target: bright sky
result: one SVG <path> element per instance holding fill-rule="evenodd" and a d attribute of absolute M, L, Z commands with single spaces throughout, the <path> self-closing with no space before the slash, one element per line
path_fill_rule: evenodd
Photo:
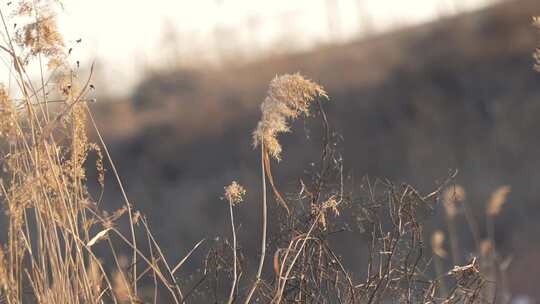
<path fill-rule="evenodd" d="M 262 51 L 273 46 L 290 44 L 291 39 L 297 44 L 295 48 L 305 48 L 317 43 L 332 40 L 345 40 L 357 35 L 369 27 L 371 31 L 380 32 L 396 26 L 425 22 L 437 17 L 481 7 L 495 0 L 155 0 L 151 1 L 133 0 L 64 0 L 66 10 L 60 17 L 60 28 L 69 42 L 82 37 L 83 42 L 73 55 L 84 65 L 93 60 L 99 60 L 103 70 L 98 72 L 115 93 L 126 93 L 139 79 L 143 66 L 162 65 L 171 60 L 182 61 L 200 59 L 215 60 L 217 55 L 224 52 L 245 49 L 249 45 L 251 50 Z M 176 32 L 176 42 L 165 43 L 167 32 Z M 327 13 L 330 9 L 339 20 L 331 24 Z"/>

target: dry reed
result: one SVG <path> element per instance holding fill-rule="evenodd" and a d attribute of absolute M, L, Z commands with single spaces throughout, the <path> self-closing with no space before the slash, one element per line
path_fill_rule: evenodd
<path fill-rule="evenodd" d="M 455 219 L 458 214 L 458 204 L 463 203 L 466 197 L 465 190 L 462 186 L 458 185 L 453 185 L 449 187 L 444 191 L 442 196 L 443 204 L 446 214 L 446 218 L 447 226 L 449 237 L 453 263 L 456 265 L 460 263 L 461 259 L 457 228 L 456 226 Z"/>
<path fill-rule="evenodd" d="M 214 264 L 215 281 L 219 280 L 218 273 L 228 266 L 220 251 L 211 248 L 205 259 L 202 278 L 189 290 L 183 290 L 177 279 L 179 271 L 204 242 L 200 242 L 174 265 L 170 265 L 150 229 L 147 220 L 128 199 L 122 181 L 86 102 L 92 74 L 84 78 L 72 66 L 49 3 L 38 1 L 21 1 L 12 14 L 28 21 L 11 32 L 6 12 L 0 11 L 6 45 L 0 45 L 15 80 L 12 87 L 0 86 L 0 159 L 5 170 L 0 179 L 0 193 L 7 224 L 6 243 L 0 246 L 0 300 L 9 304 L 22 303 L 185 303 L 209 277 Z M 389 182 L 364 180 L 359 198 L 346 193 L 342 161 L 321 103 L 317 102 L 324 133 L 319 171 L 299 183 L 301 187 L 294 205 L 289 206 L 275 185 L 270 166 L 270 158 L 280 161 L 283 149 L 276 136 L 290 130 L 290 123 L 301 116 L 309 116 L 311 107 L 319 97 L 328 97 L 322 87 L 298 74 L 275 77 L 261 106 L 262 116 L 253 134 L 253 144 L 261 147 L 262 208 L 260 253 L 254 279 L 243 284 L 233 208 L 243 201 L 246 190 L 236 182 L 225 188 L 224 198 L 228 201 L 233 240 L 232 281 L 223 298 L 229 303 L 237 302 L 300 303 L 374 303 L 391 302 L 414 303 L 490 303 L 482 291 L 488 283 L 482 273 L 478 258 L 472 257 L 465 266 L 456 261 L 445 272 L 442 260 L 446 255 L 443 231 L 434 231 L 431 241 L 432 251 L 436 256 L 437 277 L 431 277 L 430 258 L 425 249 L 425 219 L 434 211 L 435 199 L 441 195 L 449 224 L 460 214 L 456 204 L 465 200 L 465 190 L 460 186 L 447 187 L 454 175 L 430 195 L 422 195 L 407 183 L 397 186 Z M 365 275 L 351 275 L 330 241 L 334 234 L 347 230 L 338 224 L 346 208 L 355 212 L 369 251 Z M 105 167 L 109 168 L 122 194 L 124 206 L 111 214 L 102 210 L 88 189 L 87 165 L 90 152 L 97 154 L 98 185 L 104 186 Z M 271 187 L 277 200 L 286 211 L 287 218 L 272 236 L 268 235 L 267 181 Z M 499 214 L 510 187 L 502 187 L 494 193 L 485 213 L 491 218 Z M 274 277 L 265 278 L 263 272 L 267 250 L 273 250 Z M 461 256 L 455 230 L 448 224 L 453 258 Z M 32 81 L 27 72 L 31 64 L 38 64 L 43 72 L 39 81 Z M 92 143 L 88 137 L 89 127 L 93 127 L 100 144 Z M 152 289 L 149 295 L 141 285 L 149 281 Z M 62 99 L 60 104 L 50 103 L 51 95 Z M 140 234 L 146 237 L 144 251 L 139 239 Z M 489 250 L 481 246 L 482 257 Z M 214 291 L 215 303 L 218 292 Z"/>
<path fill-rule="evenodd" d="M 56 25 L 55 1 L 21 1 L 11 5 L 13 12 L 0 11 L 4 44 L 0 45 L 3 61 L 12 63 L 7 67 L 13 80 L 9 85 L 0 84 L 0 160 L 3 171 L 0 177 L 0 197 L 7 229 L 4 236 L 6 241 L 0 248 L 0 301 L 8 303 L 142 303 L 138 285 L 147 277 L 154 277 L 156 288 L 166 291 L 161 297 L 177 304 L 185 300 L 174 275 L 156 242 L 151 238 L 148 253 L 142 252 L 137 244 L 135 229 L 138 222 L 145 223 L 141 232 L 151 236 L 146 223 L 125 196 L 124 207 L 110 215 L 99 208 L 98 203 L 88 189 L 87 169 L 89 153 L 97 153 L 98 184 L 104 186 L 105 172 L 104 154 L 112 168 L 120 187 L 123 188 L 109 153 L 98 130 L 100 145 L 90 142 L 88 126 L 96 127 L 91 113 L 86 103 L 93 69 L 83 79 L 78 68 L 72 68 L 71 59 Z M 131 253 L 128 265 L 117 258 L 119 245 L 130 247 Z M 130 231 L 126 236 L 118 226 L 127 216 Z M 41 72 L 38 81 L 29 76 L 28 70 L 37 66 Z M 102 264 L 103 258 L 112 258 L 117 270 L 108 269 L 111 265 Z M 17 25 L 13 27 L 13 18 L 17 18 Z M 118 292 L 121 285 L 125 292 Z"/>
<path fill-rule="evenodd" d="M 498 215 L 501 211 L 502 207 L 506 201 L 508 195 L 511 191 L 511 187 L 509 186 L 501 186 L 493 192 L 489 201 L 487 205 L 486 211 L 486 215 L 490 217 L 493 217 Z"/>

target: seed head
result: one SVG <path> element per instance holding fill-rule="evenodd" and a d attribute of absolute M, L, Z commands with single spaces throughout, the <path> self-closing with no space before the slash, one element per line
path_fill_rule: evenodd
<path fill-rule="evenodd" d="M 454 218 L 458 212 L 457 208 L 456 203 L 463 202 L 466 196 L 465 191 L 463 187 L 459 185 L 455 185 L 448 188 L 443 192 L 443 205 L 445 209 L 446 213 L 449 218 Z"/>
<path fill-rule="evenodd" d="M 438 256 L 444 259 L 447 255 L 447 253 L 443 246 L 444 244 L 445 236 L 443 232 L 439 230 L 437 230 L 432 234 L 431 239 L 431 244 L 433 252 L 434 253 Z"/>
<path fill-rule="evenodd" d="M 243 202 L 246 191 L 244 187 L 236 182 L 237 181 L 233 181 L 229 186 L 224 187 L 225 191 L 224 196 L 230 204 L 234 206 L 242 202 Z"/>
<path fill-rule="evenodd" d="M 56 57 L 62 54 L 64 44 L 63 39 L 58 30 L 55 15 L 46 15 L 44 16 L 40 16 L 35 22 L 25 25 L 17 34 L 17 41 L 22 46 L 27 47 L 32 55 L 42 54 L 47 57 L 52 58 Z"/>
<path fill-rule="evenodd" d="M 6 87 L 2 84 L 0 84 L 0 138 L 5 138 L 10 142 L 14 140 L 20 133 L 17 127 L 17 113 L 15 108 L 9 97 Z"/>
<path fill-rule="evenodd" d="M 499 214 L 505 202 L 508 195 L 511 191 L 511 187 L 509 186 L 502 186 L 495 190 L 492 194 L 486 210 L 486 214 L 489 216 L 495 216 Z"/>
<path fill-rule="evenodd" d="M 493 252 L 494 248 L 493 243 L 489 240 L 485 239 L 487 240 L 482 240 L 480 244 L 480 252 L 482 257 L 488 257 Z"/>
<path fill-rule="evenodd" d="M 326 93 L 322 87 L 298 74 L 288 74 L 275 77 L 270 84 L 267 95 L 261 106 L 262 117 L 253 133 L 253 145 L 256 147 L 262 143 L 267 148 L 270 155 L 279 162 L 282 148 L 277 138 L 278 133 L 290 132 L 289 122 L 297 118 L 301 115 L 309 116 L 309 104 L 318 96 L 322 96 L 327 97 Z"/>

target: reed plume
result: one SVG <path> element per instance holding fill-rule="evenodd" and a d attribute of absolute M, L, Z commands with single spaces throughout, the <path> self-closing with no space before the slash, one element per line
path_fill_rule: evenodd
<path fill-rule="evenodd" d="M 431 246 L 434 253 L 438 256 L 442 258 L 443 258 L 447 257 L 447 253 L 445 249 L 444 248 L 444 243 L 445 237 L 444 233 L 440 230 L 436 230 L 432 235 L 431 240 Z"/>
<path fill-rule="evenodd" d="M 322 87 L 298 74 L 289 74 L 275 77 L 271 82 L 266 97 L 261 105 L 262 117 L 253 133 L 253 144 L 255 148 L 263 143 L 269 154 L 276 160 L 281 160 L 282 147 L 277 139 L 278 133 L 283 133 L 290 132 L 290 128 L 289 123 L 293 121 L 302 115 L 309 116 L 309 106 L 317 96 L 328 98 L 327 94 Z"/>
<path fill-rule="evenodd" d="M 487 215 L 491 217 L 497 216 L 501 211 L 501 210 L 507 199 L 508 194 L 511 192 L 511 187 L 506 185 L 507 186 L 502 186 L 497 189 L 493 192 L 489 201 L 487 205 L 486 212 Z"/>
<path fill-rule="evenodd" d="M 459 185 L 455 185 L 448 188 L 443 192 L 443 205 L 446 211 L 446 215 L 450 218 L 454 218 L 458 213 L 457 204 L 464 201 L 466 197 L 465 189 Z"/>

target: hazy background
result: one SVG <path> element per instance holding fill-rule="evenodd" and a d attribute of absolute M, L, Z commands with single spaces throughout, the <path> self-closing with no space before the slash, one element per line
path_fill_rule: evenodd
<path fill-rule="evenodd" d="M 492 0 L 410 0 L 406 1 L 384 0 L 278 0 L 271 1 L 259 0 L 159 0 L 155 1 L 105 0 L 73 1 L 65 3 L 65 12 L 59 15 L 61 28 L 67 39 L 73 41 L 83 37 L 83 45 L 74 49 L 74 56 L 83 61 L 96 60 L 107 67 L 107 74 L 102 70 L 102 76 L 106 81 L 108 91 L 117 94 L 127 94 L 140 79 L 144 68 L 167 67 L 178 65 L 222 64 L 224 60 L 252 60 L 272 53 L 308 50 L 326 43 L 338 43 L 385 32 L 397 28 L 418 24 L 484 7 L 495 2 Z"/>
<path fill-rule="evenodd" d="M 532 52 L 540 42 L 540 33 L 531 26 L 531 16 L 540 15 L 539 0 L 492 1 L 453 0 L 329 0 L 249 1 L 245 0 L 195 1 L 108 1 L 67 1 L 62 26 L 69 41 L 83 40 L 75 46 L 72 57 L 86 67 L 96 60 L 96 116 L 135 206 L 148 215 L 150 224 L 172 260 L 183 255 L 197 240 L 228 235 L 227 208 L 220 198 L 224 185 L 235 179 L 248 188 L 248 200 L 238 211 L 239 239 L 245 253 L 255 258 L 259 234 L 256 228 L 259 217 L 258 153 L 251 148 L 250 135 L 260 116 L 259 108 L 269 81 L 277 74 L 298 71 L 325 86 L 332 99 L 325 107 L 334 130 L 343 136 L 341 145 L 347 178 L 359 182 L 365 176 L 409 183 L 424 192 L 431 191 L 454 169 L 460 170 L 456 182 L 462 185 L 485 238 L 484 208 L 492 192 L 501 185 L 511 185 L 512 193 L 496 223 L 496 243 L 502 257 L 512 260 L 507 279 L 514 299 L 540 299 L 537 280 L 540 276 L 540 213 L 538 185 L 540 178 L 540 74 L 533 70 Z M 294 125 L 294 133 L 284 136 L 284 161 L 273 166 L 281 188 L 287 195 L 298 191 L 299 179 L 309 173 L 311 163 L 318 159 L 320 125 L 315 119 Z M 357 226 L 351 225 L 333 241 L 344 245 L 340 254 L 358 279 L 363 275 L 365 246 Z M 458 225 L 463 252 L 473 253 L 475 247 L 462 214 Z M 110 209 L 121 204 L 111 176 L 103 200 Z M 442 210 L 438 208 L 428 227 L 445 229 Z M 196 259 L 191 269 L 199 267 Z"/>

